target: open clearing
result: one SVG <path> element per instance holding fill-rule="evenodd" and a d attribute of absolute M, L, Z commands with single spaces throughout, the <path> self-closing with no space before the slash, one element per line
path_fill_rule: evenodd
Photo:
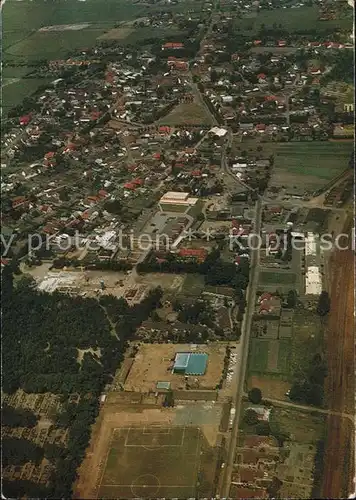
<path fill-rule="evenodd" d="M 281 380 L 279 376 L 268 375 L 268 376 L 251 375 L 248 379 L 247 383 L 248 385 L 248 390 L 253 389 L 251 388 L 256 387 L 261 390 L 263 397 L 269 398 L 290 401 L 285 395 L 290 388 L 290 383 L 286 381 Z"/>
<path fill-rule="evenodd" d="M 208 354 L 208 359 L 206 373 L 201 376 L 192 376 L 188 377 L 188 382 L 194 381 L 197 389 L 214 389 L 219 382 L 222 374 L 224 358 L 226 351 L 225 346 L 217 344 L 199 345 L 199 349 L 192 350 L 192 346 L 188 344 L 142 344 L 136 354 L 134 363 L 129 373 L 125 383 L 125 391 L 155 392 L 157 381 L 171 382 L 171 389 L 184 389 L 186 381 L 184 375 L 172 373 L 173 362 L 176 352 L 203 352 Z"/>
<path fill-rule="evenodd" d="M 82 23 L 78 24 L 71 24 L 59 25 L 45 26 L 39 29 L 40 32 L 53 32 L 57 31 L 61 32 L 68 31 L 76 31 L 81 30 L 85 28 L 87 28 L 91 25 L 88 23 Z"/>
<path fill-rule="evenodd" d="M 342 142 L 313 142 L 268 144 L 265 149 L 275 156 L 271 179 L 270 186 L 292 188 L 296 187 L 303 191 L 313 191 L 318 190 L 343 171 L 347 169 L 352 149 L 352 143 Z"/>
<path fill-rule="evenodd" d="M 128 428 L 114 429 L 99 492 L 99 498 L 138 498 L 191 497 L 195 496 L 201 445 L 201 432 L 199 428 L 161 427 L 146 427 L 134 428 Z"/>
<path fill-rule="evenodd" d="M 128 27 L 122 27 L 118 28 L 114 28 L 97 38 L 100 40 L 122 40 L 126 38 L 134 31 L 135 31 L 134 28 Z"/>
<path fill-rule="evenodd" d="M 162 125 L 212 125 L 213 123 L 211 117 L 200 103 L 196 102 L 190 103 L 182 103 L 176 106 L 169 114 L 159 120 Z"/>

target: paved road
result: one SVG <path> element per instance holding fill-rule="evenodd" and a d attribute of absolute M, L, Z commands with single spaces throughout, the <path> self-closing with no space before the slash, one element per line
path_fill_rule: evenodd
<path fill-rule="evenodd" d="M 238 375 L 236 387 L 236 393 L 233 398 L 233 403 L 235 406 L 235 417 L 232 429 L 225 469 L 223 479 L 221 485 L 220 498 L 228 498 L 229 494 L 235 454 L 240 416 L 242 399 L 244 392 L 244 383 L 247 366 L 250 336 L 258 278 L 258 272 L 260 253 L 259 248 L 251 251 L 251 262 L 250 279 L 246 297 L 247 305 L 242 324 L 241 331 L 242 331 L 240 340 L 241 350 L 241 357 L 238 369 Z M 255 225 L 254 230 L 255 234 L 260 234 L 261 230 L 262 200 L 260 197 L 256 203 Z"/>
<path fill-rule="evenodd" d="M 310 406 L 300 404 L 289 401 L 284 401 L 268 398 L 263 398 L 264 401 L 272 403 L 276 406 L 288 407 L 292 409 L 299 409 L 304 411 L 321 413 L 321 414 L 337 416 L 351 420 L 354 424 L 355 420 L 355 416 L 351 414 L 327 409 Z"/>

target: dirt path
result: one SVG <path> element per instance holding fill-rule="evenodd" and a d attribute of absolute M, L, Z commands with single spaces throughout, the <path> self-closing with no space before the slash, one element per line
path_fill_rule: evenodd
<path fill-rule="evenodd" d="M 332 411 L 339 412 L 354 413 L 354 379 L 355 375 L 354 362 L 354 255 L 352 251 L 337 251 L 331 257 L 330 268 L 332 273 L 331 308 L 326 337 L 326 344 L 328 360 L 328 375 L 325 388 L 328 401 L 328 406 Z M 349 420 L 341 419 L 334 415 L 328 416 L 327 439 L 325 451 L 322 496 L 329 498 L 342 498 L 352 491 L 352 482 L 354 474 L 354 426 Z"/>

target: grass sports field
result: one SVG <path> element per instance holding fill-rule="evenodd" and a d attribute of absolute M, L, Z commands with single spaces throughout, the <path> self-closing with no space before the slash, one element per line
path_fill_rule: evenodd
<path fill-rule="evenodd" d="M 269 144 L 266 149 L 275 156 L 270 186 L 296 186 L 306 190 L 316 190 L 321 188 L 335 177 L 348 168 L 348 164 L 353 146 L 352 142 L 313 142 Z"/>
<path fill-rule="evenodd" d="M 196 496 L 196 491 L 199 472 L 200 453 L 202 436 L 199 428 L 191 427 L 131 427 L 114 429 L 112 435 L 110 446 L 101 480 L 98 498 L 165 498 L 187 498 Z"/>

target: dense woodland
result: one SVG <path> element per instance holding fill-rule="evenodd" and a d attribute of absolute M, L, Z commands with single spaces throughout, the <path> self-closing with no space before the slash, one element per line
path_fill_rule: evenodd
<path fill-rule="evenodd" d="M 152 290 L 140 304 L 130 307 L 125 300 L 112 297 L 102 297 L 100 301 L 88 298 L 72 298 L 59 293 L 47 294 L 38 291 L 31 286 L 31 280 L 19 280 L 6 267 L 2 273 L 3 369 L 3 390 L 9 394 L 20 388 L 33 393 L 51 392 L 61 395 L 64 406 L 63 412 L 57 416 L 56 426 L 69 427 L 68 448 L 53 447 L 46 450 L 40 449 L 25 439 L 7 439 L 3 451 L 3 464 L 13 464 L 15 455 L 22 462 L 28 459 L 39 461 L 44 454 L 56 464 L 56 471 L 52 479 L 50 489 L 45 492 L 37 490 L 37 486 L 29 482 L 4 483 L 5 495 L 12 497 L 21 495 L 21 491 L 26 491 L 31 496 L 45 496 L 53 498 L 67 498 L 71 496 L 71 488 L 76 476 L 76 470 L 83 458 L 90 436 L 90 426 L 99 412 L 99 397 L 105 385 L 110 382 L 123 357 L 127 342 L 134 334 L 137 328 L 159 304 L 162 294 L 160 289 Z M 81 363 L 77 361 L 78 349 L 100 349 L 100 355 L 85 353 Z M 20 412 L 14 421 L 20 424 L 28 420 L 31 427 L 34 422 L 30 415 Z M 78 393 L 81 397 L 78 404 L 66 404 L 70 393 Z M 6 418 L 10 418 L 8 408 L 5 413 Z"/>

